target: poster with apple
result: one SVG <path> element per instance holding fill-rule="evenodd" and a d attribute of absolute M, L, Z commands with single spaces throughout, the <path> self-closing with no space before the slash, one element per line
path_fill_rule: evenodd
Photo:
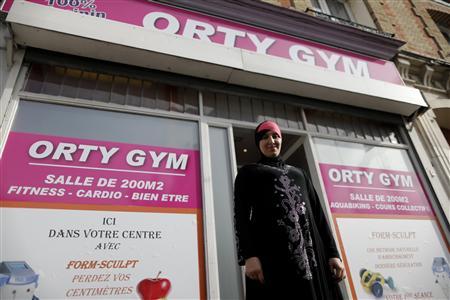
<path fill-rule="evenodd" d="M 198 150 L 183 149 L 95 140 L 11 131 L 0 161 L 1 183 L 1 203 L 0 287 L 1 299 L 12 299 L 20 293 L 23 299 L 64 299 L 68 298 L 89 299 L 205 299 L 205 289 L 201 195 Z"/>

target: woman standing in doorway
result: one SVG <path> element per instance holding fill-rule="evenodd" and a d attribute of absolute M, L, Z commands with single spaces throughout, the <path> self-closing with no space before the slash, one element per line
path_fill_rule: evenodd
<path fill-rule="evenodd" d="M 339 299 L 343 298 L 336 283 L 345 278 L 345 270 L 338 253 L 335 242 L 311 181 L 301 169 L 287 165 L 280 157 L 282 138 L 281 132 L 277 124 L 271 121 L 264 121 L 255 129 L 255 141 L 262 158 L 256 163 L 243 166 L 239 171 L 235 181 L 235 225 L 239 265 L 245 265 L 247 300 L 260 299 Z"/>

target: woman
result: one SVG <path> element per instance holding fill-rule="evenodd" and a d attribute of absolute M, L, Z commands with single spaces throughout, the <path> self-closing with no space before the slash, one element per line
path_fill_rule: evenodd
<path fill-rule="evenodd" d="M 282 140 L 281 132 L 277 124 L 271 121 L 264 121 L 255 129 L 255 141 L 261 154 L 261 158 L 258 163 L 243 166 L 239 171 L 235 181 L 235 224 L 239 264 L 245 266 L 247 300 L 256 299 L 342 299 L 337 282 L 345 278 L 345 270 L 338 253 L 336 246 L 312 183 L 302 170 L 285 164 L 280 155 Z"/>

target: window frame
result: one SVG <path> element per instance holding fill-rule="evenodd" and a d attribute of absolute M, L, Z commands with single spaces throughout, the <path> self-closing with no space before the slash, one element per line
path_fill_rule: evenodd
<path fill-rule="evenodd" d="M 347 21 L 356 22 L 355 19 L 355 18 L 352 12 L 349 4 L 347 0 L 332 0 L 335 1 L 339 2 L 343 5 L 346 12 L 349 17 L 349 20 Z M 324 13 L 337 18 L 341 18 L 333 15 L 330 10 L 327 2 L 325 1 L 327 0 L 316 0 L 320 7 L 319 9 Z"/>

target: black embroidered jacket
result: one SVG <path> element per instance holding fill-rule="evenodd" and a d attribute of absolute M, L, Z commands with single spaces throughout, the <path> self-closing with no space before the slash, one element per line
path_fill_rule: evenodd
<path fill-rule="evenodd" d="M 318 198 L 311 181 L 301 169 L 286 165 L 280 158 L 263 158 L 260 162 L 242 167 L 239 171 L 235 181 L 235 226 L 239 264 L 244 265 L 247 258 L 254 256 L 258 257 L 266 270 L 282 270 L 287 267 L 294 270 L 302 279 L 311 280 L 318 263 L 328 264 L 327 259 L 340 256 Z M 320 266 L 325 269 L 329 266 Z"/>

